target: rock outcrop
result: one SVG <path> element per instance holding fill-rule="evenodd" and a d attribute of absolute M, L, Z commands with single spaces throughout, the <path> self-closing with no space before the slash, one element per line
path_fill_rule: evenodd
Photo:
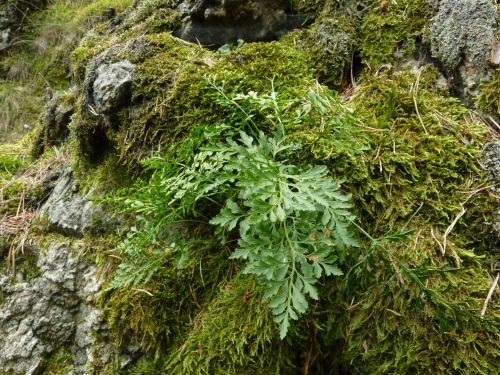
<path fill-rule="evenodd" d="M 448 77 L 453 77 L 457 95 L 472 107 L 479 94 L 480 84 L 489 79 L 487 68 L 494 42 L 495 25 L 497 17 L 496 7 L 489 0 L 441 0 L 439 4 L 438 12 L 435 17 L 431 20 L 430 31 L 432 55 L 440 60 Z"/>
<path fill-rule="evenodd" d="M 65 365 L 67 374 L 83 375 L 89 373 L 94 361 L 107 362 L 113 352 L 111 346 L 99 344 L 99 350 L 95 349 L 97 335 L 106 335 L 107 326 L 101 311 L 96 305 L 96 299 L 102 283 L 97 277 L 97 267 L 78 256 L 83 243 L 59 242 L 54 241 L 39 251 L 36 265 L 39 275 L 24 282 L 22 272 L 16 275 L 17 281 L 6 275 L 0 276 L 0 294 L 1 298 L 0 311 L 0 369 L 9 373 L 30 375 L 43 373 L 49 357 L 61 351 L 69 355 L 70 360 Z"/>
<path fill-rule="evenodd" d="M 130 99 L 131 93 L 131 88 L 133 80 L 133 71 L 136 65 L 126 60 L 110 64 L 103 64 L 98 66 L 96 72 L 96 78 L 93 83 L 92 92 L 93 102 L 95 105 L 95 109 L 100 117 L 101 117 L 105 127 L 111 127 L 116 121 L 116 111 L 127 104 Z"/>
<path fill-rule="evenodd" d="M 286 9 L 290 6 L 288 2 L 281 0 L 226 0 L 220 1 L 198 0 L 187 0 L 177 7 L 182 19 L 182 26 L 174 33 L 179 37 L 190 42 L 213 46 L 218 46 L 228 43 L 232 43 L 239 39 L 249 42 L 262 41 L 268 41 L 276 38 L 287 22 Z"/>

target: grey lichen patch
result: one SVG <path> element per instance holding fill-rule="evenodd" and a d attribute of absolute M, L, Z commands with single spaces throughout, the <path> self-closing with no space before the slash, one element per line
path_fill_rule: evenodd
<path fill-rule="evenodd" d="M 101 311 L 94 303 L 102 283 L 97 276 L 97 266 L 78 256 L 82 243 L 58 242 L 53 241 L 45 247 L 45 253 L 41 252 L 38 244 L 36 266 L 39 271 L 38 275 L 28 280 L 12 283 L 9 277 L 0 275 L 0 295 L 4 299 L 0 311 L 0 374 L 3 369 L 8 373 L 29 375 L 38 373 L 51 374 L 87 374 L 96 358 L 103 361 L 108 361 L 112 346 L 101 344 L 97 356 L 92 354 L 96 343 L 94 337 L 95 332 L 105 335 L 108 330 Z"/>
<path fill-rule="evenodd" d="M 494 25 L 497 17 L 496 8 L 489 0 L 441 0 L 438 13 L 432 20 L 430 29 L 432 54 L 435 57 L 439 58 L 447 71 L 453 71 L 459 64 L 464 56 L 478 66 L 485 66 L 488 60 L 494 37 Z"/>
<path fill-rule="evenodd" d="M 500 180 L 500 142 L 496 141 L 493 141 L 486 144 L 483 150 L 483 158 L 484 160 L 483 164 L 487 171 L 491 180 Z"/>

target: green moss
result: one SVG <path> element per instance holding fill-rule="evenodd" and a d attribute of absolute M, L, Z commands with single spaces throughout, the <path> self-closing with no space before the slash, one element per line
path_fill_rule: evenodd
<path fill-rule="evenodd" d="M 298 13 L 317 12 L 321 11 L 324 7 L 324 6 L 326 2 L 327 4 L 328 0 L 294 0 L 292 1 L 293 9 Z"/>
<path fill-rule="evenodd" d="M 477 106 L 481 111 L 493 113 L 496 115 L 500 115 L 500 92 L 499 88 L 500 82 L 500 69 L 498 68 L 492 72 L 492 77 L 489 82 L 483 84 L 481 90 L 481 91 L 476 103 Z"/>
<path fill-rule="evenodd" d="M 80 164 L 75 173 L 76 176 L 80 184 L 82 192 L 92 190 L 92 194 L 99 195 L 105 193 L 114 191 L 131 186 L 135 180 L 132 172 L 119 160 L 119 156 L 114 152 L 110 152 L 104 156 L 103 160 L 99 165 L 92 167 Z"/>
<path fill-rule="evenodd" d="M 440 331 L 438 310 L 432 300 L 422 299 L 422 291 L 410 280 L 400 283 L 393 266 L 377 261 L 371 272 L 373 284 L 360 282 L 356 290 L 346 289 L 337 279 L 325 279 L 320 300 L 308 317 L 298 322 L 288 341 L 277 341 L 275 326 L 265 304 L 260 304 L 259 289 L 253 280 L 240 275 L 226 282 L 217 294 L 214 288 L 222 279 L 214 279 L 209 294 L 197 293 L 205 289 L 199 281 L 215 269 L 219 273 L 231 266 L 222 263 L 227 255 L 220 252 L 211 266 L 201 253 L 195 253 L 186 270 L 178 271 L 169 264 L 148 284 L 134 289 L 113 291 L 108 303 L 110 321 L 119 342 L 130 332 L 141 336 L 143 348 L 153 350 L 162 360 L 149 368 L 162 367 L 165 373 L 208 374 L 247 374 L 291 373 L 299 367 L 299 357 L 309 358 L 306 366 L 313 373 L 325 373 L 333 367 L 349 370 L 352 362 L 364 373 L 412 373 L 422 368 L 442 374 L 454 366 L 461 374 L 488 373 L 497 362 L 488 363 L 473 348 L 492 355 L 499 350 L 494 334 L 467 317 L 459 320 L 448 313 L 449 335 Z M 412 225 L 417 234 L 406 242 L 386 245 L 392 253 L 410 267 L 445 267 L 449 264 L 463 267 L 459 271 L 442 276 L 432 272 L 426 278 L 429 287 L 439 290 L 448 301 L 458 303 L 467 300 L 470 308 L 480 308 L 489 284 L 483 271 L 484 261 L 478 255 L 487 252 L 489 244 L 475 238 L 494 205 L 488 194 L 471 195 L 474 189 L 472 182 L 479 184 L 484 178 L 478 165 L 485 136 L 484 125 L 435 83 L 439 75 L 435 69 L 427 68 L 420 72 L 390 70 L 366 78 L 349 102 L 362 130 L 367 131 L 370 149 L 357 156 L 336 148 L 332 138 L 325 137 L 318 141 L 319 128 L 314 126 L 291 129 L 290 138 L 304 144 L 303 153 L 296 156 L 302 163 L 326 164 L 335 177 L 345 179 L 343 189 L 352 193 L 362 226 L 375 236 L 400 228 L 423 202 L 422 209 Z M 196 123 L 217 123 L 229 115 L 206 98 L 206 103 L 193 95 L 206 89 L 206 83 L 199 78 L 203 69 L 224 74 L 227 87 L 232 88 L 242 79 L 242 90 L 267 91 L 264 80 L 245 80 L 238 68 L 249 58 L 242 47 L 210 68 L 194 65 L 200 71 L 193 82 L 188 72 L 172 78 L 172 65 L 159 54 L 156 68 L 147 61 L 140 68 L 143 75 L 140 87 L 146 89 L 140 99 L 152 99 L 162 94 L 153 78 L 163 75 L 163 87 L 173 87 L 169 104 L 187 98 L 202 105 L 178 113 L 177 124 L 200 117 Z M 284 83 L 279 76 L 274 80 L 290 97 L 308 89 L 309 74 Z M 448 239 L 447 253 L 443 257 L 434 236 L 442 242 L 444 232 L 464 206 L 467 210 L 465 225 L 458 223 Z M 197 48 L 178 46 L 181 58 L 187 59 Z M 498 314 L 500 304 L 490 304 L 492 314 Z M 169 116 L 161 121 L 150 122 L 168 127 Z M 441 355 L 444 351 L 456 353 L 452 358 Z M 229 61 L 235 65 L 233 71 L 226 71 Z M 265 46 L 274 49 L 282 40 Z M 464 337 L 477 337 L 478 343 Z M 253 59 L 258 51 L 251 49 Z M 175 97 L 182 92 L 185 98 Z M 215 62 L 216 55 L 208 55 Z"/>
<path fill-rule="evenodd" d="M 139 36 L 135 41 L 138 45 L 148 46 L 148 53 L 140 57 L 126 50 L 116 55 L 114 60 L 127 59 L 137 64 L 134 74 L 133 96 L 131 106 L 119 113 L 120 124 L 118 130 L 110 129 L 104 130 L 92 115 L 88 113 L 76 122 L 73 133 L 78 144 L 79 154 L 88 155 L 89 159 L 103 150 L 97 150 L 95 137 L 110 143 L 101 147 L 117 148 L 122 162 L 134 168 L 137 162 L 151 154 L 151 149 L 160 146 L 166 147 L 184 138 L 195 125 L 213 125 L 222 123 L 227 115 L 210 96 L 205 75 L 215 76 L 225 83 L 225 90 L 256 91 L 261 92 L 270 88 L 270 80 L 274 79 L 275 87 L 286 95 L 296 96 L 314 84 L 313 71 L 306 52 L 295 47 L 292 37 L 286 37 L 277 42 L 248 44 L 226 56 L 220 56 L 213 52 L 201 49 L 196 45 L 187 44 L 167 33 Z"/>
<path fill-rule="evenodd" d="M 485 139 L 485 127 L 454 99 L 447 97 L 436 85 L 436 70 L 426 69 L 421 74 L 409 72 L 387 72 L 364 81 L 349 104 L 355 109 L 355 114 L 363 122 L 359 125 L 370 133 L 371 147 L 359 160 L 327 147 L 315 148 L 312 156 L 328 165 L 334 174 L 347 180 L 343 188 L 353 193 L 362 226 L 375 236 L 400 228 L 422 203 L 422 208 L 411 225 L 416 235 L 401 243 L 385 244 L 392 254 L 409 266 L 424 269 L 439 267 L 461 267 L 455 273 L 431 273 L 422 277 L 424 284 L 439 291 L 451 303 L 464 304 L 461 308 L 480 309 L 491 284 L 483 269 L 487 264 L 479 255 L 489 251 L 491 245 L 476 238 L 495 207 L 494 200 L 486 191 L 475 196 L 473 184 L 480 184 L 484 177 L 479 167 L 482 145 Z M 448 326 L 439 326 L 444 322 L 432 299 L 422 299 L 422 291 L 403 274 L 403 283 L 396 275 L 398 265 L 384 264 L 379 258 L 374 268 L 365 270 L 372 276 L 355 282 L 356 289 L 340 289 L 336 280 L 326 280 L 322 305 L 316 309 L 316 318 L 323 332 L 314 350 L 322 354 L 341 340 L 347 345 L 336 361 L 338 368 L 354 369 L 371 374 L 404 374 L 422 372 L 448 374 L 452 368 L 457 374 L 490 374 L 498 364 L 488 359 L 500 350 L 494 329 L 482 327 L 477 318 L 452 316 L 450 309 L 445 313 Z M 443 234 L 463 207 L 468 211 L 448 237 L 447 251 L 444 257 L 437 241 L 443 242 Z M 488 307 L 490 316 L 498 316 L 500 305 L 496 302 Z M 313 364 L 321 374 L 327 364 L 319 360 Z M 350 305 L 347 313 L 339 303 L 339 299 Z M 342 330 L 331 326 L 331 319 L 341 324 Z"/>
<path fill-rule="evenodd" d="M 359 34 L 359 47 L 361 58 L 368 66 L 372 71 L 376 71 L 381 65 L 385 64 L 392 63 L 395 53 L 404 53 L 406 54 L 415 52 L 417 39 L 421 38 L 426 33 L 427 23 L 427 16 L 426 18 L 428 4 L 427 0 L 413 0 L 406 2 L 401 1 L 395 2 L 387 1 L 385 8 L 381 6 L 381 2 L 377 1 L 369 2 L 368 9 L 368 13 L 363 18 Z"/>
<path fill-rule="evenodd" d="M 17 153 L 11 153 L 8 147 L 0 147 L 0 177 L 6 179 L 7 179 L 13 176 L 21 169 L 25 166 L 25 162 L 19 157 Z"/>
<path fill-rule="evenodd" d="M 146 350 L 151 350 L 158 356 L 166 351 L 176 347 L 181 334 L 189 332 L 191 322 L 200 311 L 201 307 L 213 299 L 219 284 L 225 281 L 231 271 L 227 253 L 222 248 L 213 248 L 208 251 L 206 246 L 193 251 L 189 260 L 183 269 L 177 269 L 173 259 L 169 259 L 147 284 L 134 287 L 114 290 L 106 295 L 106 313 L 114 339 L 120 343 L 132 334 L 136 334 L 140 338 L 141 347 Z"/>
<path fill-rule="evenodd" d="M 435 86 L 437 71 L 428 69 L 419 74 L 408 72 L 389 72 L 373 77 L 361 87 L 349 104 L 355 108 L 355 113 L 372 139 L 371 150 L 363 156 L 363 160 L 341 170 L 348 172 L 343 174 L 348 182 L 346 188 L 350 190 L 367 216 L 376 218 L 373 228 L 378 228 L 378 223 L 385 222 L 381 229 L 385 231 L 408 217 L 423 201 L 430 214 L 429 221 L 446 224 L 460 209 L 460 205 L 465 199 L 456 192 L 464 188 L 471 175 L 481 175 L 478 163 L 486 133 L 483 124 L 477 119 L 464 120 L 469 113 L 457 100 L 446 96 Z M 346 163 L 342 157 L 338 160 L 334 149 L 330 157 L 331 167 L 335 171 L 336 165 Z"/>
<path fill-rule="evenodd" d="M 119 373 L 125 375 L 153 375 L 160 374 L 162 369 L 163 361 L 147 356 L 142 356 L 137 362 L 130 366 L 128 366 Z"/>
<path fill-rule="evenodd" d="M 7 215 L 15 215 L 18 211 L 22 212 L 23 210 L 35 207 L 43 197 L 40 186 L 32 183 L 26 178 L 21 175 L 21 171 L 28 166 L 28 159 L 25 154 L 26 152 L 22 143 L 11 144 L 0 146 L 0 214 Z"/>
<path fill-rule="evenodd" d="M 420 290 L 406 278 L 403 284 L 394 275 L 395 270 L 385 267 L 379 263 L 379 267 L 372 271 L 373 284 L 363 292 L 358 291 L 353 297 L 345 330 L 348 334 L 342 360 L 345 367 L 354 362 L 357 368 L 364 373 L 375 374 L 402 374 L 431 372 L 437 374 L 491 374 L 498 365 L 496 354 L 500 348 L 497 341 L 495 331 L 486 329 L 472 319 L 457 319 L 448 311 L 446 318 L 448 324 L 443 326 L 432 300 L 422 299 Z M 463 268 L 458 272 L 441 275 L 434 274 L 427 279 L 426 284 L 441 291 L 450 302 L 463 303 L 462 308 L 480 309 L 491 284 L 480 265 L 480 259 L 470 254 L 461 253 Z M 443 265 L 443 259 L 435 253 L 441 252 L 430 234 L 430 227 L 420 223 L 416 227 L 418 235 L 398 246 L 388 245 L 393 252 L 410 264 L 419 264 L 422 268 Z M 500 307 L 496 302 L 489 306 L 489 314 L 497 315 Z M 447 252 L 455 251 L 450 247 Z"/>
<path fill-rule="evenodd" d="M 22 196 L 27 187 L 27 182 L 23 181 L 14 180 L 7 183 L 2 187 L 1 192 L 0 209 L 0 213 L 4 214 L 15 215 L 19 207 L 22 207 Z"/>
<path fill-rule="evenodd" d="M 72 70 L 77 82 L 82 83 L 85 76 L 86 67 L 90 62 L 93 57 L 111 46 L 114 42 L 112 38 L 99 32 L 99 29 L 94 29 L 95 34 L 88 37 L 76 48 L 70 53 Z"/>
<path fill-rule="evenodd" d="M 114 14 L 123 12 L 132 4 L 133 0 L 98 0 L 98 1 L 87 3 L 79 9 L 77 13 L 73 16 L 72 21 L 73 24 L 83 26 L 86 28 L 90 28 L 95 26 L 99 23 L 103 22 L 102 15 L 106 12 L 112 9 Z"/>
<path fill-rule="evenodd" d="M 340 85 L 347 69 L 351 66 L 353 57 L 356 40 L 356 35 L 355 20 L 336 12 L 334 13 L 324 13 L 306 32 L 306 44 L 308 47 L 308 53 L 312 59 L 311 65 L 315 67 L 318 77 L 323 84 L 331 85 L 335 87 Z"/>
<path fill-rule="evenodd" d="M 180 26 L 180 14 L 172 9 L 176 5 L 174 0 L 143 0 L 138 2 L 131 15 L 125 20 L 123 28 L 138 27 L 146 33 L 154 33 L 172 31 L 178 26 Z"/>
<path fill-rule="evenodd" d="M 163 372 L 168 373 L 197 374 L 246 374 L 250 375 L 265 374 L 290 374 L 292 366 L 290 360 L 289 346 L 279 340 L 278 334 L 271 311 L 261 301 L 261 292 L 252 277 L 238 275 L 229 284 L 223 285 L 217 297 L 193 319 L 191 332 L 177 350 L 172 352 L 165 365 Z"/>
<path fill-rule="evenodd" d="M 123 373 L 136 374 L 164 373 L 195 374 L 272 374 L 352 372 L 383 373 L 490 374 L 496 372 L 499 349 L 495 332 L 479 326 L 472 318 L 460 321 L 449 315 L 450 328 L 441 332 L 436 307 L 409 279 L 401 283 L 393 266 L 377 262 L 371 270 L 372 284 L 358 282 L 355 289 L 346 289 L 339 279 L 325 279 L 320 288 L 320 299 L 300 321 L 294 322 L 288 339 L 279 341 L 275 324 L 266 304 L 261 303 L 260 289 L 253 279 L 238 273 L 239 265 L 229 261 L 226 248 L 194 249 L 186 268 L 178 270 L 170 259 L 147 284 L 108 292 L 102 297 L 114 341 L 121 344 L 136 336 L 147 355 Z M 77 81 L 82 81 L 95 56 L 114 45 L 119 47 L 109 51 L 109 61 L 128 59 L 136 64 L 132 104 L 118 114 L 120 120 L 116 129 L 104 129 L 97 118 L 79 108 L 72 125 L 74 155 L 80 156 L 98 155 L 91 163 L 83 163 L 76 171 L 85 189 L 105 184 L 106 192 L 126 185 L 138 162 L 159 147 L 168 148 L 189 135 L 194 126 L 225 123 L 232 113 L 215 102 L 204 75 L 216 76 L 227 92 L 268 92 L 273 78 L 276 90 L 286 97 L 299 98 L 316 85 L 315 78 L 332 85 L 339 85 L 356 49 L 373 73 L 383 64 L 393 63 L 395 52 L 411 53 L 426 32 L 426 1 L 388 3 L 383 10 L 379 1 L 341 2 L 353 10 L 358 3 L 365 8 L 358 15 L 341 14 L 337 1 L 301 1 L 300 11 L 327 9 L 310 30 L 291 33 L 272 43 L 249 43 L 225 56 L 179 40 L 168 33 L 180 20 L 165 1 L 142 2 L 135 15 L 127 13 L 114 35 L 109 24 L 100 25 L 71 55 Z M 470 196 L 484 179 L 478 163 L 485 136 L 484 126 L 454 99 L 436 85 L 437 71 L 428 68 L 420 74 L 408 71 L 397 72 L 389 70 L 378 74 L 367 73 L 349 103 L 368 137 L 369 150 L 355 155 L 338 147 L 327 137 L 320 137 L 317 125 L 291 129 L 290 138 L 304 144 L 303 152 L 294 157 L 304 164 L 327 164 L 333 176 L 346 180 L 342 188 L 353 194 L 361 226 L 375 236 L 400 228 L 423 202 L 423 206 L 411 226 L 417 232 L 405 242 L 386 245 L 391 252 L 410 266 L 439 267 L 460 264 L 461 270 L 441 276 L 435 273 L 426 278 L 429 286 L 440 290 L 451 303 L 467 300 L 471 308 L 480 308 L 490 285 L 485 273 L 486 261 L 498 261 L 489 252 L 492 243 L 482 235 L 496 202 L 486 191 Z M 106 251 L 113 247 L 118 238 L 107 235 L 99 240 L 87 238 L 87 253 L 98 261 L 105 278 L 116 268 Z M 433 235 L 442 242 L 444 232 L 463 207 L 468 210 L 449 236 L 444 257 Z M 500 101 L 493 82 L 485 88 L 480 102 L 498 111 Z M 31 229 L 46 242 L 51 236 L 41 221 Z M 487 313 L 495 317 L 500 311 L 499 302 L 492 300 Z M 140 55 L 124 45 L 142 47 Z M 95 141 L 98 137 L 106 140 L 97 148 Z"/>
<path fill-rule="evenodd" d="M 71 370 L 71 366 L 73 362 L 72 356 L 70 353 L 66 353 L 61 350 L 60 351 L 56 351 L 51 354 L 50 357 L 44 360 L 43 364 L 44 370 L 44 374 L 51 375 L 61 375 L 66 374 Z"/>

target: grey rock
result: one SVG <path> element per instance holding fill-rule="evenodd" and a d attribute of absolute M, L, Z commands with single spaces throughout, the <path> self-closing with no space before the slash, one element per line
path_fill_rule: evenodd
<path fill-rule="evenodd" d="M 133 79 L 133 72 L 135 65 L 126 60 L 111 64 L 103 64 L 97 67 L 96 78 L 93 84 L 93 101 L 95 105 L 95 109 L 104 122 L 105 126 L 111 127 L 115 121 L 114 115 L 118 109 L 124 105 L 130 100 L 131 94 L 131 90 Z"/>
<path fill-rule="evenodd" d="M 104 206 L 95 204 L 88 199 L 90 192 L 84 194 L 80 193 L 79 185 L 76 179 L 73 175 L 73 170 L 70 166 L 65 168 L 57 169 L 42 182 L 44 193 L 52 191 L 47 199 L 41 206 L 37 212 L 37 217 L 46 216 L 50 229 L 65 235 L 78 237 L 86 233 L 99 233 L 105 228 L 115 227 L 119 223 L 119 219 L 112 218 L 111 216 L 106 214 Z M 46 270 L 48 278 L 52 277 L 53 272 L 57 272 L 57 259 L 53 259 L 54 271 L 50 269 Z M 65 277 L 68 289 L 73 281 L 73 275 L 69 272 Z"/>
<path fill-rule="evenodd" d="M 7 49 L 9 46 L 10 28 L 6 28 L 8 29 L 4 29 L 0 30 L 0 51 Z"/>
<path fill-rule="evenodd" d="M 463 57 L 467 57 L 470 61 L 480 66 L 484 66 L 489 59 L 494 36 L 494 26 L 497 18 L 496 7 L 488 0 L 441 0 L 439 3 L 439 9 L 437 15 L 432 18 L 430 30 L 431 36 L 431 44 L 433 56 L 439 58 L 447 70 L 452 71 L 457 67 Z"/>
<path fill-rule="evenodd" d="M 281 0 L 224 0 L 220 2 L 215 2 L 204 0 L 186 0 L 177 7 L 182 19 L 182 25 L 174 34 L 180 38 L 196 43 L 218 46 L 241 39 L 247 42 L 274 40 L 286 25 L 287 19 L 285 10 L 289 4 Z"/>
<path fill-rule="evenodd" d="M 68 242 L 57 243 L 52 241 L 38 256 L 37 266 L 41 276 L 31 279 L 29 283 L 21 283 L 13 284 L 8 276 L 0 275 L 0 292 L 4 298 L 0 307 L 0 372 L 31 375 L 43 373 L 44 359 L 60 349 L 72 356 L 72 362 L 67 365 L 71 367 L 68 373 L 79 375 L 87 374 L 92 370 L 94 362 L 103 363 L 110 362 L 115 349 L 112 345 L 96 341 L 97 334 L 102 337 L 107 336 L 107 326 L 101 310 L 96 306 L 96 299 L 102 282 L 97 278 L 97 266 L 77 257 L 83 244 L 79 242 L 73 245 Z"/>
<path fill-rule="evenodd" d="M 50 227 L 54 230 L 62 234 L 71 235 L 81 235 L 84 231 L 88 231 L 92 226 L 92 219 L 94 215 L 98 215 L 96 207 L 84 196 L 78 194 L 78 183 L 74 177 L 72 168 L 67 167 L 55 185 L 52 193 L 46 202 L 40 208 L 37 215 L 46 215 L 48 219 Z"/>
<path fill-rule="evenodd" d="M 456 70 L 454 77 L 453 86 L 458 97 L 469 107 L 473 108 L 475 107 L 475 103 L 480 93 L 481 84 L 490 80 L 490 76 L 487 70 L 483 67 L 471 61 L 465 57 Z"/>
<path fill-rule="evenodd" d="M 464 101 L 466 105 L 473 107 L 476 99 L 479 94 L 479 87 L 481 83 L 488 80 L 489 76 L 486 69 L 488 65 L 494 40 L 495 26 L 497 15 L 496 7 L 488 0 L 439 0 L 437 15 L 431 19 L 430 34 L 432 55 L 440 60 L 447 75 L 454 79 L 453 83 L 455 94 Z"/>
<path fill-rule="evenodd" d="M 44 144 L 49 147 L 61 144 L 69 135 L 69 130 L 68 126 L 74 111 L 74 107 L 71 100 L 74 96 L 73 91 L 76 89 L 74 88 L 68 92 L 60 92 L 50 93 L 41 122 L 44 129 Z"/>
<path fill-rule="evenodd" d="M 486 144 L 483 149 L 483 164 L 488 173 L 489 179 L 493 181 L 500 181 L 500 142 L 496 141 L 493 141 Z"/>

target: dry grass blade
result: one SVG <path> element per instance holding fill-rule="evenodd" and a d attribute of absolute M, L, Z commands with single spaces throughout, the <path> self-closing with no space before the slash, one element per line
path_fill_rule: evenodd
<path fill-rule="evenodd" d="M 483 308 L 481 312 L 481 316 L 484 316 L 486 312 L 488 304 L 491 298 L 494 291 L 497 286 L 499 280 L 500 274 L 497 274 L 497 275 L 489 291 L 486 299 L 484 303 Z"/>
<path fill-rule="evenodd" d="M 419 120 L 423 128 L 426 135 L 430 134 L 427 131 L 425 126 L 418 109 L 416 97 L 414 96 L 413 98 L 416 112 Z"/>
<path fill-rule="evenodd" d="M 19 250 L 24 254 L 24 245 L 29 233 L 30 226 L 35 214 L 34 210 L 23 210 L 15 216 L 10 216 L 4 215 L 4 217 L 0 219 L 0 235 L 5 235 L 8 237 L 13 237 L 9 250 L 7 261 L 7 270 L 15 274 L 15 264 L 16 254 Z"/>
<path fill-rule="evenodd" d="M 443 237 L 443 246 L 442 251 L 443 255 L 445 255 L 447 243 L 447 237 L 451 232 L 458 221 L 465 213 L 466 211 L 465 209 L 461 209 L 463 210 L 458 214 L 454 220 L 447 229 Z"/>

